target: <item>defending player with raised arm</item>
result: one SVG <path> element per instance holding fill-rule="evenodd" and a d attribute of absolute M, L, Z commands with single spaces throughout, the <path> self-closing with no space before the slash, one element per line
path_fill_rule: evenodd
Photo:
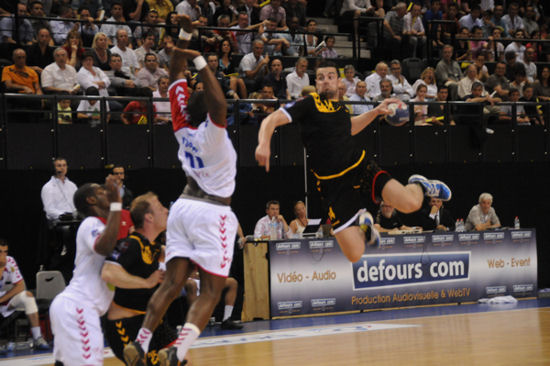
<path fill-rule="evenodd" d="M 56 296 L 50 307 L 51 328 L 54 335 L 54 357 L 57 365 L 103 365 L 104 339 L 100 324 L 100 317 L 105 314 L 113 297 L 113 293 L 101 278 L 100 273 L 105 259 L 114 249 L 119 230 L 122 205 L 115 177 L 109 174 L 104 186 L 92 183 L 85 184 L 76 191 L 74 197 L 74 204 L 80 214 L 86 217 L 79 226 L 76 239 L 76 253 L 74 274 L 69 284 L 62 293 Z M 100 218 L 106 219 L 105 225 Z"/>
<path fill-rule="evenodd" d="M 379 233 L 374 229 L 372 216 L 366 209 L 383 200 L 405 214 L 420 210 L 425 194 L 447 200 L 451 199 L 451 190 L 441 181 L 431 181 L 420 175 L 411 176 L 406 186 L 393 179 L 388 172 L 380 169 L 374 161 L 367 161 L 365 150 L 354 148 L 355 144 L 352 138 L 375 120 L 376 116 L 388 114 L 388 104 L 400 102 L 395 99 L 387 99 L 372 110 L 351 118 L 345 105 L 337 101 L 338 74 L 335 65 L 329 61 L 322 61 L 316 71 L 316 84 L 317 92 L 293 103 L 288 104 L 269 115 L 262 123 L 258 136 L 258 144 L 255 155 L 259 165 L 264 166 L 269 172 L 270 150 L 270 142 L 275 128 L 292 122 L 301 124 L 301 137 L 310 157 L 310 167 L 317 180 L 317 186 L 334 230 L 335 236 L 343 252 L 351 262 L 355 262 L 361 258 L 365 249 L 365 240 L 370 245 L 377 245 L 379 241 Z"/>
<path fill-rule="evenodd" d="M 192 30 L 189 18 L 179 16 L 183 31 L 179 35 L 183 39 L 173 51 L 170 68 L 171 83 L 169 90 L 174 134 L 179 144 L 178 157 L 187 176 L 187 181 L 183 193 L 170 209 L 167 225 L 166 271 L 164 280 L 148 302 L 146 316 L 135 340 L 124 348 L 124 358 L 127 365 L 145 365 L 144 355 L 148 352 L 152 335 L 170 304 L 180 293 L 190 273 L 192 262 L 199 267 L 201 294 L 189 309 L 186 321 L 173 345 L 158 352 L 160 366 L 177 365 L 184 361 L 187 352 L 206 325 L 220 297 L 231 266 L 235 238 L 238 222 L 230 207 L 231 197 L 235 188 L 236 164 L 236 154 L 226 129 L 226 113 L 227 107 L 224 95 L 218 82 L 199 52 L 184 48 Z M 185 73 L 189 59 L 193 62 L 204 83 L 204 92 L 195 92 L 190 96 Z"/>

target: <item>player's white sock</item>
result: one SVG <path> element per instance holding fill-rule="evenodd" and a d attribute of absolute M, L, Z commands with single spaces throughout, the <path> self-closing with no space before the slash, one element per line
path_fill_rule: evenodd
<path fill-rule="evenodd" d="M 38 326 L 31 328 L 32 335 L 35 340 L 41 337 L 41 328 Z"/>
<path fill-rule="evenodd" d="M 180 331 L 177 339 L 174 344 L 177 348 L 177 356 L 179 361 L 183 361 L 184 358 L 188 350 L 200 335 L 200 329 L 195 325 L 191 323 L 187 322 Z"/>
<path fill-rule="evenodd" d="M 152 338 L 152 332 L 148 329 L 144 328 L 140 328 L 140 329 L 136 338 L 136 342 L 140 344 L 142 349 L 146 355 L 148 353 L 149 345 Z"/>
<path fill-rule="evenodd" d="M 224 321 L 230 318 L 233 310 L 234 306 L 229 305 L 225 305 L 224 309 L 224 313 L 223 320 Z"/>

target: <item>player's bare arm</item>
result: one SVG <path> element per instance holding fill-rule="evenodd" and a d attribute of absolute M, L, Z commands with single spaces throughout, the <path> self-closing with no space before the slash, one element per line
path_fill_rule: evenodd
<path fill-rule="evenodd" d="M 355 135 L 362 131 L 366 127 L 375 120 L 376 116 L 383 115 L 390 113 L 387 107 L 389 103 L 400 103 L 400 100 L 393 98 L 386 99 L 375 108 L 369 111 L 357 116 L 351 118 L 352 127 L 351 130 L 351 134 Z"/>
<path fill-rule="evenodd" d="M 97 253 L 106 256 L 110 254 L 114 248 L 116 244 L 119 229 L 121 213 L 120 209 L 118 210 L 110 210 L 107 218 L 107 222 L 104 231 L 98 238 L 95 244 L 94 249 Z M 122 202 L 116 182 L 117 178 L 113 175 L 109 174 L 106 179 L 105 186 L 108 201 L 111 203 L 120 203 Z"/>
<path fill-rule="evenodd" d="M 25 290 L 25 283 L 22 279 L 21 281 L 17 282 L 7 293 L 0 297 L 0 303 L 4 303 L 7 302 L 16 295 Z"/>
<path fill-rule="evenodd" d="M 102 269 L 101 276 L 105 282 L 118 288 L 133 289 L 152 288 L 162 281 L 163 277 L 163 272 L 159 270 L 155 271 L 147 278 L 131 275 L 120 265 L 115 263 L 105 262 Z"/>
<path fill-rule="evenodd" d="M 255 152 L 255 157 L 257 161 L 260 166 L 265 166 L 267 172 L 269 171 L 270 153 L 270 146 L 271 138 L 275 129 L 280 126 L 290 123 L 290 121 L 286 114 L 280 110 L 277 110 L 264 119 L 261 125 L 258 135 L 258 145 Z"/>
<path fill-rule="evenodd" d="M 182 50 L 187 48 L 193 31 L 193 26 L 191 20 L 187 15 L 183 14 L 177 15 L 179 24 L 181 28 L 180 33 L 180 37 L 177 41 L 176 46 L 170 60 L 169 72 L 170 82 L 171 83 L 179 79 L 185 78 L 184 74 L 187 69 L 187 59 L 180 54 L 177 50 Z"/>

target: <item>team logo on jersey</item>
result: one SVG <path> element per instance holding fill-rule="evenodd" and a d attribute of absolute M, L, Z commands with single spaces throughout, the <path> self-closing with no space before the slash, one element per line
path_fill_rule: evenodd
<path fill-rule="evenodd" d="M 316 107 L 319 112 L 326 113 L 332 113 L 338 111 L 343 106 L 337 105 L 335 106 L 330 100 L 326 99 L 322 99 L 319 94 L 315 93 L 314 93 L 309 94 L 313 97 Z"/>

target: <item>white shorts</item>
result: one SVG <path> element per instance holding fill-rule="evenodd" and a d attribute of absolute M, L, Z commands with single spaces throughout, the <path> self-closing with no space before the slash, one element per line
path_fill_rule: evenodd
<path fill-rule="evenodd" d="M 100 319 L 97 312 L 84 304 L 78 303 L 70 299 L 63 296 L 57 296 L 53 301 L 50 307 L 50 311 L 51 329 L 54 336 L 54 350 L 53 352 L 55 360 L 61 362 L 65 365 L 103 365 L 104 343 L 104 339 L 100 323 Z"/>
<path fill-rule="evenodd" d="M 199 200 L 179 198 L 170 209 L 167 226 L 166 262 L 173 258 L 178 257 L 188 258 L 194 262 L 206 272 L 223 277 L 228 277 L 233 255 L 234 243 L 238 225 L 237 219 L 229 206 L 218 205 Z"/>

